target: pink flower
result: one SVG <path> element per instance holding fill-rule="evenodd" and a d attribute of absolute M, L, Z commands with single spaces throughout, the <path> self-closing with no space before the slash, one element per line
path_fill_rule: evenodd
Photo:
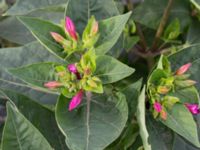
<path fill-rule="evenodd" d="M 83 90 L 81 89 L 72 99 L 70 102 L 68 110 L 71 111 L 74 109 L 79 105 L 80 105 L 80 104 L 82 100 L 83 94 Z"/>
<path fill-rule="evenodd" d="M 177 70 L 175 74 L 177 75 L 181 75 L 185 73 L 191 66 L 193 64 L 190 63 L 188 63 L 182 66 Z"/>
<path fill-rule="evenodd" d="M 72 20 L 68 17 L 66 17 L 65 24 L 65 26 L 66 30 L 73 39 L 77 41 L 78 38 L 76 33 L 76 29 L 74 24 Z"/>
<path fill-rule="evenodd" d="M 63 42 L 64 38 L 59 34 L 55 32 L 50 32 L 51 36 L 53 37 L 56 42 L 61 43 Z"/>
<path fill-rule="evenodd" d="M 154 109 L 158 112 L 161 112 L 162 110 L 162 106 L 159 102 L 155 102 L 153 105 Z"/>
<path fill-rule="evenodd" d="M 75 64 L 69 64 L 67 67 L 69 71 L 75 74 L 79 72 L 78 71 Z"/>
<path fill-rule="evenodd" d="M 45 83 L 44 86 L 51 89 L 56 88 L 62 86 L 62 84 L 56 81 L 52 81 Z"/>
<path fill-rule="evenodd" d="M 192 104 L 186 103 L 185 105 L 190 112 L 195 115 L 200 113 L 200 110 L 198 104 Z"/>

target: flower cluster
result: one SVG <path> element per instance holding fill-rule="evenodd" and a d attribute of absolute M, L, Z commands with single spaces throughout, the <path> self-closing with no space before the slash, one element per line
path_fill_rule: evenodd
<path fill-rule="evenodd" d="M 66 52 L 68 56 L 75 52 L 82 52 L 86 49 L 94 47 L 93 46 L 97 41 L 99 37 L 98 30 L 98 23 L 93 16 L 92 16 L 87 25 L 83 33 L 82 38 L 82 39 L 80 38 L 78 33 L 76 32 L 76 28 L 72 20 L 68 17 L 66 17 L 65 21 L 65 25 L 64 29 L 65 35 L 60 35 L 63 33 L 51 32 L 50 33 L 51 35 L 54 40 L 63 47 L 65 54 Z"/>
<path fill-rule="evenodd" d="M 82 53 L 81 54 L 80 61 L 72 64 L 66 65 L 68 66 L 59 65 L 55 67 L 55 77 L 56 75 L 55 81 L 51 81 L 43 85 L 50 89 L 57 90 L 65 96 L 72 99 L 70 102 L 67 110 L 71 111 L 80 105 L 84 95 L 84 91 L 88 91 L 98 93 L 103 93 L 103 89 L 101 81 L 98 77 L 94 76 L 94 73 L 96 69 L 96 57 L 94 47 L 95 42 L 96 43 L 99 36 L 98 31 L 98 23 L 93 16 L 91 17 L 84 31 L 81 39 L 80 39 L 73 22 L 69 17 L 66 17 L 65 26 L 66 38 L 59 34 L 55 32 L 51 32 L 51 35 L 56 42 L 62 45 L 64 51 L 68 53 L 68 55 L 78 51 Z"/>
<path fill-rule="evenodd" d="M 190 75 L 188 74 L 184 74 L 187 72 L 191 65 L 191 63 L 189 63 L 182 66 L 176 71 L 173 73 L 170 68 L 165 69 L 168 71 L 161 70 L 157 70 L 156 75 L 154 73 L 154 77 L 151 77 L 148 90 L 148 94 L 150 98 L 152 105 L 152 109 L 154 117 L 160 116 L 163 120 L 167 120 L 167 109 L 172 109 L 173 105 L 176 103 L 180 102 L 180 99 L 176 96 L 175 92 L 180 89 L 185 88 L 192 86 L 196 84 L 196 81 L 195 81 L 188 79 Z M 193 114 L 199 114 L 200 110 L 197 104 L 192 104 L 186 103 L 185 105 L 188 110 Z"/>

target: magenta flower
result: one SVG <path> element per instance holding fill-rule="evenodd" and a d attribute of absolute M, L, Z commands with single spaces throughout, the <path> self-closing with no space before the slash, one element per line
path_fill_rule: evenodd
<path fill-rule="evenodd" d="M 200 113 L 200 110 L 198 104 L 192 104 L 186 103 L 185 105 L 190 112 L 195 115 Z"/>
<path fill-rule="evenodd" d="M 44 86 L 51 89 L 56 88 L 62 86 L 62 84 L 56 81 L 52 81 L 45 83 Z"/>
<path fill-rule="evenodd" d="M 65 24 L 65 26 L 66 30 L 73 39 L 77 41 L 78 38 L 76 33 L 76 29 L 74 24 L 72 20 L 68 17 L 66 17 Z"/>
<path fill-rule="evenodd" d="M 59 34 L 55 32 L 50 32 L 51 35 L 56 42 L 61 43 L 63 42 L 64 38 Z"/>
<path fill-rule="evenodd" d="M 79 72 L 78 71 L 75 64 L 69 64 L 67 67 L 70 72 L 75 74 Z"/>
<path fill-rule="evenodd" d="M 177 70 L 175 74 L 177 75 L 181 75 L 185 73 L 191 66 L 193 64 L 190 63 L 188 63 L 182 66 Z"/>
<path fill-rule="evenodd" d="M 153 105 L 154 108 L 159 114 L 162 110 L 162 106 L 159 102 L 155 102 Z"/>
<path fill-rule="evenodd" d="M 75 74 L 77 78 L 78 79 L 79 79 L 80 81 L 81 77 L 77 69 L 75 64 L 69 64 L 67 67 L 70 72 Z"/>
<path fill-rule="evenodd" d="M 80 105 L 80 104 L 82 100 L 83 94 L 83 90 L 81 89 L 72 99 L 70 102 L 68 110 L 71 111 L 74 109 L 79 105 Z"/>

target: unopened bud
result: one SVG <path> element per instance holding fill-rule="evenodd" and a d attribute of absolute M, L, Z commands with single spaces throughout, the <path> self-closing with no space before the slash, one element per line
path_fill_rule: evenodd
<path fill-rule="evenodd" d="M 91 31 L 91 34 L 94 35 L 98 32 L 98 22 L 95 20 L 93 23 Z"/>
<path fill-rule="evenodd" d="M 195 85 L 197 82 L 193 80 L 175 80 L 175 85 L 179 87 L 187 87 Z"/>
<path fill-rule="evenodd" d="M 44 84 L 44 86 L 48 88 L 52 89 L 62 86 L 62 84 L 56 81 L 51 81 Z"/>
<path fill-rule="evenodd" d="M 157 91 L 159 94 L 167 94 L 170 90 L 171 89 L 165 86 L 158 86 Z"/>
<path fill-rule="evenodd" d="M 177 70 L 175 74 L 177 75 L 181 75 L 188 71 L 188 70 L 191 66 L 193 64 L 190 63 L 188 63 L 182 66 Z"/>
<path fill-rule="evenodd" d="M 51 35 L 56 42 L 61 43 L 64 41 L 64 38 L 59 34 L 55 32 L 50 32 Z"/>
<path fill-rule="evenodd" d="M 66 17 L 65 24 L 65 28 L 67 32 L 73 39 L 77 41 L 78 38 L 77 35 L 75 26 L 72 20 L 68 17 Z"/>
<path fill-rule="evenodd" d="M 168 119 L 167 118 L 167 114 L 163 109 L 160 113 L 160 117 L 164 120 Z"/>

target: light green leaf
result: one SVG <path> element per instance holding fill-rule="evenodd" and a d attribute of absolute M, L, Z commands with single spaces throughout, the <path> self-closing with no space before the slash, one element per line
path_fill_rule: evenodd
<path fill-rule="evenodd" d="M 175 104 L 172 109 L 171 111 L 167 111 L 167 120 L 165 121 L 161 120 L 163 124 L 170 128 L 175 132 L 182 136 L 193 144 L 198 147 L 200 147 L 200 145 L 197 133 L 197 127 L 192 115 L 183 104 Z"/>
<path fill-rule="evenodd" d="M 112 142 L 119 136 L 123 129 L 127 120 L 128 112 L 125 96 L 120 93 L 113 93 L 108 95 L 93 95 L 90 100 L 86 103 L 86 99 L 82 99 L 82 104 L 75 110 L 69 112 L 67 108 L 70 100 L 65 98 L 64 96 L 60 96 L 57 103 L 56 108 L 56 119 L 59 126 L 61 130 L 66 137 L 66 142 L 68 146 L 71 150 L 102 150 Z"/>
<path fill-rule="evenodd" d="M 19 112 L 15 106 L 9 102 L 7 104 L 7 119 L 4 127 L 2 143 L 2 150 L 9 150 L 16 149 L 14 150 L 30 149 L 35 150 L 42 149 L 49 150 L 53 150 L 47 141 L 43 136 L 27 119 Z"/>
<path fill-rule="evenodd" d="M 145 112 L 146 114 L 145 109 L 146 109 L 145 106 L 145 86 L 144 86 L 140 95 L 138 98 L 138 105 L 136 115 L 140 130 L 140 135 L 142 139 L 144 148 L 146 150 L 151 150 L 151 146 L 148 141 L 149 135 L 149 134 L 146 127 Z"/>
<path fill-rule="evenodd" d="M 27 27 L 38 41 L 43 45 L 51 52 L 56 55 L 62 58 L 65 58 L 66 56 L 66 55 L 62 46 L 55 42 L 55 41 L 52 37 L 50 33 L 51 32 L 55 32 L 65 37 L 65 34 L 62 28 L 59 26 L 50 22 L 43 20 L 30 17 L 18 17 L 21 22 Z"/>
<path fill-rule="evenodd" d="M 110 56 L 103 55 L 101 56 L 97 56 L 96 63 L 97 67 L 95 74 L 95 76 L 99 77 L 102 80 L 103 84 L 112 83 L 122 79 L 131 75 L 135 70 L 132 68 L 122 63 Z"/>
<path fill-rule="evenodd" d="M 106 53 L 112 48 L 119 38 L 124 28 L 126 23 L 128 20 L 131 14 L 131 12 L 125 14 L 117 16 L 104 20 L 100 21 L 99 24 L 99 31 L 100 35 L 99 40 L 98 40 L 96 45 L 95 46 L 96 53 L 99 55 L 105 54 Z"/>
<path fill-rule="evenodd" d="M 11 101 L 15 103 L 21 113 L 38 129 L 48 141 L 53 148 L 61 150 L 67 150 L 67 148 L 65 142 L 64 137 L 60 131 L 59 130 L 55 120 L 54 112 L 48 109 L 36 102 L 29 98 L 25 96 L 12 91 L 4 90 L 1 89 L 2 93 L 4 94 L 4 98 Z"/>

